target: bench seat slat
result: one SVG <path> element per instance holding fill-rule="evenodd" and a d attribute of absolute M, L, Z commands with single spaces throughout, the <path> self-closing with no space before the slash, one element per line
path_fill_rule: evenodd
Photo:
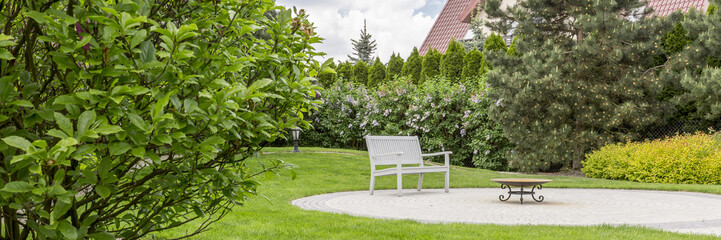
<path fill-rule="evenodd" d="M 425 166 L 423 167 L 402 167 L 401 170 L 401 174 L 414 174 L 425 173 L 440 172 L 444 172 L 448 169 L 444 166 Z M 387 168 L 389 169 L 376 170 L 375 172 L 375 176 L 379 176 L 396 175 L 399 169 L 395 168 Z"/>

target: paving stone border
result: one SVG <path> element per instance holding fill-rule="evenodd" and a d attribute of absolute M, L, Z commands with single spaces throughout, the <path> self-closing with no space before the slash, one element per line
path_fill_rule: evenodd
<path fill-rule="evenodd" d="M 376 190 L 373 196 L 366 191 L 342 192 L 317 195 L 294 200 L 292 204 L 303 209 L 314 210 L 367 217 L 394 219 L 408 219 L 426 223 L 473 223 L 477 224 L 526 225 L 627 225 L 642 226 L 677 232 L 707 234 L 721 236 L 721 195 L 699 193 L 639 190 L 585 189 L 545 188 L 536 192 L 546 198 L 542 203 L 535 202 L 528 196 L 524 196 L 524 204 L 520 204 L 518 195 L 512 196 L 510 200 L 505 202 L 499 201 L 498 196 L 508 192 L 499 188 L 480 188 L 476 189 L 451 189 L 450 193 L 444 193 L 442 189 L 425 189 L 420 192 L 405 189 L 402 197 L 398 197 L 395 190 Z"/>

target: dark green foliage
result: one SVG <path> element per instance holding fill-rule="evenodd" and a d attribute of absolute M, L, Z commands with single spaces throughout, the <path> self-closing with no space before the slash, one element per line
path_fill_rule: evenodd
<path fill-rule="evenodd" d="M 350 81 L 352 80 L 353 72 L 353 64 L 347 61 L 338 64 L 338 66 L 336 69 L 337 74 L 338 78 L 342 79 L 346 81 Z"/>
<path fill-rule="evenodd" d="M 686 31 L 683 27 L 679 21 L 674 28 L 664 34 L 662 46 L 663 52 L 667 55 L 672 55 L 682 50 L 689 44 L 693 41 L 688 37 Z"/>
<path fill-rule="evenodd" d="M 486 11 L 492 19 L 489 25 L 496 31 L 503 32 L 511 27 L 507 19 L 513 19 L 518 23 L 515 34 L 523 36 L 523 41 L 516 42 L 519 49 L 529 49 L 519 57 L 508 56 L 505 52 L 484 51 L 494 69 L 487 76 L 487 82 L 494 89 L 490 93 L 495 102 L 491 108 L 491 114 L 497 122 L 501 123 L 505 134 L 516 146 L 509 159 L 511 166 L 526 171 L 552 170 L 563 168 L 581 169 L 581 161 L 586 153 L 607 143 L 634 139 L 638 130 L 660 121 L 662 116 L 667 113 L 668 106 L 656 99 L 664 86 L 654 71 L 649 71 L 650 53 L 659 52 L 660 33 L 671 27 L 655 18 L 644 18 L 634 23 L 622 17 L 621 12 L 630 12 L 646 4 L 640 1 L 522 1 L 509 11 L 500 10 L 500 0 L 487 0 Z"/>
<path fill-rule="evenodd" d="M 386 68 L 379 58 L 377 57 L 373 63 L 372 67 L 370 69 L 367 86 L 370 88 L 373 88 L 378 86 L 384 82 L 386 78 Z"/>
<path fill-rule="evenodd" d="M 418 84 L 421 80 L 422 72 L 422 64 L 423 58 L 419 54 L 418 50 L 415 46 L 412 52 L 407 59 L 407 60 L 403 66 L 403 71 L 402 76 L 408 76 L 414 84 Z"/>
<path fill-rule="evenodd" d="M 401 58 L 399 54 L 392 54 L 392 55 L 388 63 L 386 75 L 386 79 L 389 81 L 394 79 L 402 75 L 403 68 L 404 64 L 404 61 L 402 57 Z"/>
<path fill-rule="evenodd" d="M 441 62 L 441 75 L 448 79 L 452 81 L 460 81 L 461 79 L 463 66 L 464 66 L 465 49 L 462 44 L 458 42 L 454 39 L 452 39 L 447 49 L 446 53 Z"/>
<path fill-rule="evenodd" d="M 364 61 L 362 62 L 370 63 L 372 56 L 376 49 L 376 44 L 375 40 L 372 40 L 372 35 L 367 33 L 366 25 L 366 21 L 364 19 L 364 26 L 361 31 L 360 36 L 358 40 L 352 39 L 353 50 L 354 50 L 353 56 L 348 55 L 348 58 L 353 62 Z"/>
<path fill-rule="evenodd" d="M 519 40 L 518 36 L 514 36 L 510 46 L 509 46 L 507 51 L 507 55 L 511 56 L 515 56 L 517 57 L 523 55 L 518 51 L 517 46 L 517 41 L 519 41 Z"/>
<path fill-rule="evenodd" d="M 474 48 L 466 54 L 464 61 L 464 65 L 462 71 L 462 78 L 465 82 L 468 78 L 472 78 L 480 75 L 480 71 L 481 63 L 483 59 L 483 55 L 478 49 Z"/>
<path fill-rule="evenodd" d="M 440 75 L 440 62 L 443 55 L 435 49 L 430 49 L 423 58 L 422 65 L 422 72 L 420 82 L 417 84 L 422 84 L 426 80 Z"/>
<path fill-rule="evenodd" d="M 271 1 L 151 1 L 34 0 L 30 1 L 3 1 L 0 16 L 4 34 L 0 34 L 0 183 L 0 239 L 154 239 L 155 232 L 181 227 L 180 237 L 188 237 L 204 231 L 232 210 L 238 210 L 261 190 L 258 174 L 273 175 L 286 165 L 281 160 L 262 161 L 254 157 L 270 142 L 283 137 L 289 128 L 299 126 L 306 129 L 310 126 L 302 117 L 316 106 L 311 98 L 317 89 L 311 82 L 318 71 L 325 72 L 329 67 L 312 59 L 323 54 L 314 51 L 312 44 L 321 42 L 303 11 L 287 10 Z"/>
<path fill-rule="evenodd" d="M 338 73 L 336 71 L 337 66 L 336 65 L 333 59 L 332 57 L 331 59 L 327 60 L 328 65 L 327 66 L 329 69 L 334 71 L 323 71 L 317 75 L 318 82 L 325 87 L 330 86 L 336 81 L 338 77 Z"/>
<path fill-rule="evenodd" d="M 362 61 L 358 61 L 353 67 L 352 82 L 358 83 L 360 84 L 367 85 L 368 81 L 368 77 L 370 68 L 368 64 L 366 62 Z"/>
<path fill-rule="evenodd" d="M 483 49 L 485 51 L 496 51 L 501 50 L 505 52 L 507 50 L 507 46 L 505 41 L 504 41 L 502 36 L 498 34 L 492 33 L 486 40 Z"/>

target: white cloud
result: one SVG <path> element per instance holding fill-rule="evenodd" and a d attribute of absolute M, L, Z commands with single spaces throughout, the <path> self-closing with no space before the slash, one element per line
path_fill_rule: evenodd
<path fill-rule="evenodd" d="M 418 9 L 430 7 L 425 0 L 352 0 L 341 1 L 333 0 L 278 0 L 276 4 L 290 7 L 295 6 L 300 9 L 306 9 L 310 19 L 317 27 L 316 32 L 326 40 L 315 48 L 328 54 L 325 58 L 334 58 L 338 61 L 347 60 L 347 56 L 353 52 L 351 39 L 359 39 L 360 31 L 363 27 L 363 20 L 367 19 L 367 31 L 377 43 L 376 55 L 386 64 L 392 53 L 400 53 L 403 58 L 407 57 L 414 47 L 420 47 L 428 32 L 434 23 L 436 16 L 429 16 Z"/>

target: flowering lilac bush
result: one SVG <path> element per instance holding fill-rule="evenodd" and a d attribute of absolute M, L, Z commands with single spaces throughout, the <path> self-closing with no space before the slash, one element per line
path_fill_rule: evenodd
<path fill-rule="evenodd" d="M 368 90 L 364 86 L 346 82 L 339 82 L 327 88 L 322 97 L 322 104 L 317 111 L 312 114 L 309 119 L 314 129 L 305 133 L 303 139 L 303 145 L 364 149 L 365 145 L 362 137 L 366 135 L 416 135 L 420 137 L 422 149 L 427 152 L 438 151 L 444 149 L 453 151 L 452 160 L 453 164 L 500 170 L 507 169 L 506 156 L 510 148 L 508 141 L 502 137 L 500 128 L 488 118 L 487 111 L 490 101 L 486 96 L 488 90 L 483 79 L 463 84 L 450 82 L 442 78 L 431 79 L 418 86 L 409 83 L 409 78 L 400 78 L 395 81 L 387 83 L 374 90 Z"/>

